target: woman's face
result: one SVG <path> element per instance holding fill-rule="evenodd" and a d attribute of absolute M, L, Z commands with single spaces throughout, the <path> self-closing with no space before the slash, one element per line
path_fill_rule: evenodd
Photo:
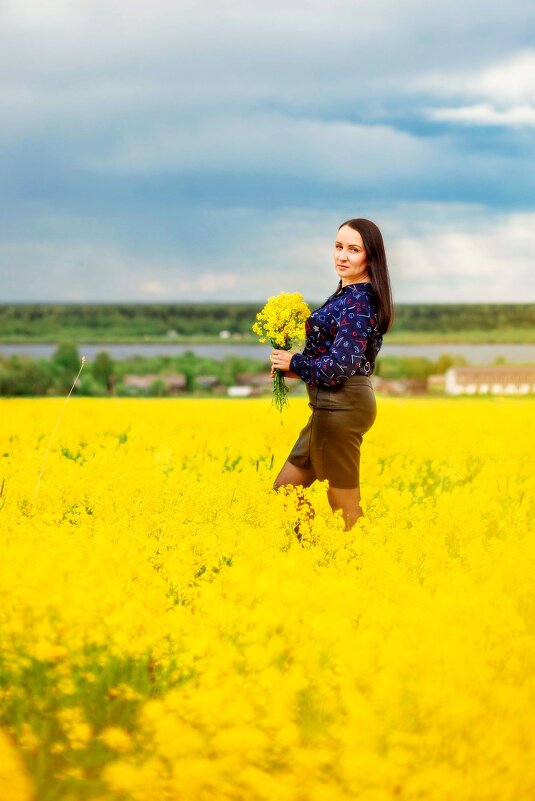
<path fill-rule="evenodd" d="M 365 282 L 371 280 L 367 271 L 367 256 L 360 233 L 352 228 L 348 225 L 344 225 L 339 230 L 336 236 L 333 253 L 335 270 L 342 281 L 342 286 L 355 283 Z"/>

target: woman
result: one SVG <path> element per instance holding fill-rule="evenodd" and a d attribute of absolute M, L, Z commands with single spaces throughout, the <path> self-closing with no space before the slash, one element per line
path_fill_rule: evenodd
<path fill-rule="evenodd" d="M 346 221 L 339 227 L 333 251 L 335 270 L 340 279 L 337 289 L 322 306 L 313 311 L 306 324 L 306 343 L 302 354 L 275 349 L 271 352 L 272 376 L 278 368 L 288 377 L 301 378 L 306 384 L 312 413 L 275 481 L 274 489 L 289 485 L 301 488 L 310 486 L 315 480 L 329 480 L 328 498 L 332 511 L 342 510 L 346 531 L 351 529 L 362 513 L 360 502 L 360 448 L 363 436 L 372 426 L 376 418 L 376 401 L 370 377 L 374 370 L 376 357 L 382 344 L 382 336 L 391 326 L 393 318 L 393 303 L 384 245 L 380 229 L 370 220 L 359 218 Z M 301 489 L 301 504 L 306 503 Z"/>

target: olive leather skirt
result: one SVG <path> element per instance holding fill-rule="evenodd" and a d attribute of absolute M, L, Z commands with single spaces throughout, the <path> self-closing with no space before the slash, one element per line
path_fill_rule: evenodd
<path fill-rule="evenodd" d="M 313 471 L 317 480 L 321 481 L 328 480 L 330 486 L 342 489 L 360 488 L 360 450 L 363 436 L 372 426 L 376 419 L 377 409 L 375 396 L 370 377 L 357 374 L 345 380 L 341 387 L 331 390 L 307 386 L 311 415 L 306 425 L 302 430 L 288 457 L 288 461 L 299 468 Z"/>

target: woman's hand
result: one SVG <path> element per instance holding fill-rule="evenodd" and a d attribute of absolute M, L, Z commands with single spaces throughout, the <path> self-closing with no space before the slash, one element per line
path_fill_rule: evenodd
<path fill-rule="evenodd" d="M 283 371 L 283 374 L 285 378 L 298 379 L 301 377 L 297 374 L 291 371 Z M 275 378 L 276 369 L 272 365 L 271 370 L 271 378 Z"/>
<path fill-rule="evenodd" d="M 280 350 L 273 350 L 270 356 L 271 363 L 271 377 L 274 378 L 277 368 L 283 372 L 284 377 L 289 378 L 298 379 L 301 377 L 288 369 L 290 364 L 291 359 L 294 354 L 291 352 Z M 281 359 L 279 359 L 279 355 L 283 355 Z M 281 366 L 287 363 L 287 367 Z"/>
<path fill-rule="evenodd" d="M 277 369 L 284 371 L 289 371 L 290 363 L 293 353 L 288 351 L 275 349 L 270 355 L 270 359 L 272 367 L 272 372 Z"/>

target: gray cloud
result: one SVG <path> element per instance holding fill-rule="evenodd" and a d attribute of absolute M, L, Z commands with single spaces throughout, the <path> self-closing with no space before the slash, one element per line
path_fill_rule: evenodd
<path fill-rule="evenodd" d="M 535 106 L 533 34 L 535 13 L 523 0 L 511 0 L 506 9 L 483 0 L 437 4 L 327 0 L 300 3 L 221 0 L 206 7 L 195 0 L 152 0 L 148 3 L 11 0 L 3 4 L 0 37 L 0 101 L 5 110 L 0 130 L 0 191 L 5 212 L 0 228 L 0 277 L 7 299 L 260 299 L 275 291 L 294 290 L 318 299 L 332 290 L 330 243 L 339 220 L 352 216 L 376 217 L 388 242 L 398 300 L 484 299 L 513 300 L 535 298 L 533 277 L 533 143 L 530 136 Z"/>
<path fill-rule="evenodd" d="M 483 99 L 506 105 L 528 104 L 535 103 L 535 49 L 526 49 L 510 53 L 499 59 L 491 54 L 489 62 L 474 69 L 452 67 L 442 72 L 431 71 L 425 75 L 416 77 L 413 82 L 414 87 L 432 91 L 435 95 L 443 97 L 453 96 Z"/>
<path fill-rule="evenodd" d="M 535 50 L 525 50 L 514 53 L 499 61 L 494 61 L 476 70 L 457 69 L 441 73 L 432 72 L 416 78 L 413 85 L 417 89 L 430 91 L 439 97 L 455 97 L 463 100 L 476 98 L 482 102 L 454 107 L 441 107 L 426 109 L 427 116 L 438 121 L 444 120 L 475 125 L 506 126 L 515 128 L 522 127 L 533 127 L 535 123 Z"/>
<path fill-rule="evenodd" d="M 305 210 L 285 209 L 267 216 L 259 227 L 255 210 L 217 211 L 219 225 L 224 224 L 230 234 L 226 254 L 210 253 L 201 234 L 191 238 L 189 259 L 162 256 L 159 252 L 136 254 L 109 244 L 40 242 L 29 244 L 17 241 L 0 247 L 0 261 L 10 265 L 4 289 L 8 300 L 126 300 L 171 301 L 202 299 L 237 300 L 261 300 L 276 291 L 298 291 L 310 299 L 320 300 L 334 290 L 337 280 L 333 269 L 332 244 L 342 216 Z M 394 295 L 396 302 L 437 301 L 465 302 L 478 301 L 523 302 L 534 296 L 535 213 L 489 214 L 485 207 L 441 204 L 402 204 L 391 209 L 377 209 L 372 218 L 381 226 L 385 240 Z M 214 211 L 204 210 L 205 226 L 209 229 Z"/>
<path fill-rule="evenodd" d="M 443 108 L 430 110 L 428 114 L 431 119 L 440 121 L 442 120 L 477 125 L 516 127 L 535 127 L 535 106 L 521 105 L 502 110 L 496 109 L 491 103 L 481 103 L 463 107 Z"/>
<path fill-rule="evenodd" d="M 397 179 L 411 177 L 416 161 L 421 169 L 446 168 L 444 150 L 441 165 L 436 163 L 437 153 L 432 142 L 423 141 L 410 134 L 381 125 L 361 125 L 352 123 L 288 117 L 277 112 L 239 116 L 213 117 L 206 115 L 203 120 L 166 127 L 153 125 L 151 130 L 127 132 L 106 154 L 81 166 L 108 172 L 140 173 L 192 169 L 202 173 L 216 169 L 225 172 L 244 170 L 258 174 L 278 172 L 297 177 L 305 175 L 333 182 L 349 182 L 387 179 L 395 171 Z"/>

